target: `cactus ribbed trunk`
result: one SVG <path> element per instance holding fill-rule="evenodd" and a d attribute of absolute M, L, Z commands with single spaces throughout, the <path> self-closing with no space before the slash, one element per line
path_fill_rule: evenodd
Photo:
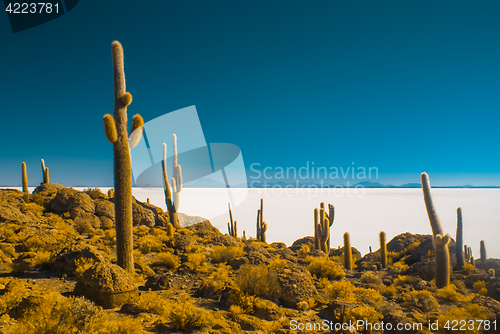
<path fill-rule="evenodd" d="M 350 241 L 350 236 L 348 232 L 347 232 L 345 233 L 344 234 L 344 265 L 347 270 L 352 271 L 352 251 Z"/>
<path fill-rule="evenodd" d="M 381 231 L 379 235 L 380 243 L 380 248 L 381 252 L 380 254 L 382 266 L 383 269 L 387 268 L 387 252 L 386 239 L 385 232 Z"/>
<path fill-rule="evenodd" d="M 487 256 L 485 244 L 484 240 L 481 240 L 480 243 L 480 259 L 482 264 L 486 264 Z"/>
<path fill-rule="evenodd" d="M 26 163 L 24 162 L 22 162 L 22 185 L 23 193 L 27 194 L 29 193 L 28 186 L 27 171 L 26 167 Z"/>
<path fill-rule="evenodd" d="M 435 278 L 437 287 L 442 288 L 446 287 L 450 281 L 450 258 L 448 245 L 451 239 L 449 235 L 441 236 L 439 233 L 435 238 L 435 247 L 436 269 Z"/>
<path fill-rule="evenodd" d="M 163 182 L 165 197 L 166 204 L 169 215 L 169 220 L 172 225 L 177 228 L 181 226 L 180 225 L 177 213 L 176 208 L 173 201 L 172 192 L 168 180 L 167 169 L 166 165 L 167 161 L 167 147 L 165 143 L 163 143 L 163 153 L 162 166 Z M 172 183 L 172 186 L 175 187 L 175 183 Z"/>
<path fill-rule="evenodd" d="M 421 181 L 425 204 L 433 233 L 434 239 L 438 234 L 442 235 L 444 234 L 437 214 L 434 205 L 431 193 L 431 188 L 429 179 L 428 174 L 424 172 L 421 175 Z"/>
<path fill-rule="evenodd" d="M 459 206 L 459 208 L 457 208 L 457 221 L 456 242 L 456 250 L 457 264 L 457 268 L 460 269 L 465 265 L 465 259 L 463 251 L 463 227 L 462 214 L 462 210 Z"/>

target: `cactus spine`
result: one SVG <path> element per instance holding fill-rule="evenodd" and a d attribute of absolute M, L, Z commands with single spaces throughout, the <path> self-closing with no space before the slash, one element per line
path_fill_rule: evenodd
<path fill-rule="evenodd" d="M 172 192 L 168 180 L 167 169 L 166 165 L 167 159 L 167 145 L 163 142 L 163 155 L 162 164 L 163 182 L 166 204 L 169 215 L 169 220 L 172 225 L 176 227 L 180 226 L 176 208 L 173 201 L 172 196 Z M 175 183 L 171 184 L 175 187 Z"/>
<path fill-rule="evenodd" d="M 352 269 L 352 251 L 350 243 L 350 236 L 348 232 L 344 233 L 344 266 L 347 270 L 351 271 Z"/>
<path fill-rule="evenodd" d="M 22 162 L 22 187 L 24 195 L 29 193 L 28 186 L 27 171 L 26 167 L 26 163 L 24 162 Z"/>
<path fill-rule="evenodd" d="M 49 182 L 49 168 L 45 166 L 45 164 L 44 159 L 41 159 L 41 163 L 43 178 L 43 182 L 41 183 L 45 183 L 48 184 Z"/>
<path fill-rule="evenodd" d="M 315 208 L 314 213 L 314 225 L 315 227 L 314 232 L 315 248 L 319 250 L 323 250 L 324 252 L 329 253 L 330 247 L 330 228 L 333 224 L 335 211 L 334 206 L 328 203 L 328 208 L 329 212 L 328 215 L 325 211 L 325 207 L 324 202 L 320 202 L 320 208 L 319 213 L 317 208 Z M 323 227 L 325 218 L 327 219 L 327 223 L 326 228 Z M 322 240 L 326 240 L 326 246 L 323 247 Z M 320 233 L 324 233 L 327 235 L 319 235 L 317 231 L 323 231 Z M 321 224 L 321 228 L 319 230 L 317 226 L 319 222 Z"/>
<path fill-rule="evenodd" d="M 117 41 L 112 42 L 112 56 L 114 80 L 114 112 L 113 116 L 108 114 L 104 116 L 104 126 L 107 139 L 113 144 L 114 156 L 114 188 L 116 193 L 114 201 L 115 207 L 115 216 L 117 255 L 117 264 L 127 271 L 134 272 L 133 252 L 132 215 L 132 175 L 130 153 L 130 148 L 134 147 L 139 141 L 142 133 L 143 121 L 141 115 L 134 115 L 132 127 L 130 134 L 127 133 L 127 106 L 132 102 L 132 97 L 130 93 L 126 91 L 122 45 Z"/>
<path fill-rule="evenodd" d="M 229 234 L 230 235 L 235 238 L 237 238 L 237 222 L 235 221 L 233 222 L 232 212 L 231 210 L 230 203 L 228 203 L 229 213 L 230 218 L 230 222 L 228 222 L 228 226 Z"/>
<path fill-rule="evenodd" d="M 261 207 L 258 211 L 257 216 L 257 239 L 262 242 L 266 242 L 266 237 L 265 233 L 267 230 L 267 225 L 263 219 L 263 200 L 261 197 Z"/>
<path fill-rule="evenodd" d="M 481 240 L 480 243 L 480 255 L 481 263 L 484 264 L 486 263 L 487 257 L 486 249 L 484 240 Z"/>
<path fill-rule="evenodd" d="M 433 202 L 431 192 L 431 188 L 429 179 L 428 174 L 424 172 L 421 175 L 421 181 L 425 204 L 430 222 L 433 233 L 434 239 L 438 234 L 442 235 L 444 234 L 437 214 Z"/>
<path fill-rule="evenodd" d="M 438 234 L 435 238 L 435 246 L 436 268 L 435 278 L 436 280 L 436 286 L 439 288 L 443 288 L 447 286 L 450 281 L 450 257 L 449 252 L 448 245 L 451 239 L 447 233 L 445 236 Z"/>
<path fill-rule="evenodd" d="M 381 251 L 380 256 L 381 260 L 382 268 L 387 268 L 387 254 L 386 237 L 385 232 L 381 231 L 379 235 L 380 243 L 380 249 Z"/>
<path fill-rule="evenodd" d="M 457 268 L 460 269 L 465 265 L 465 261 L 463 249 L 463 227 L 462 214 L 462 210 L 459 206 L 459 208 L 457 208 L 457 221 L 456 242 L 456 250 L 457 264 Z"/>

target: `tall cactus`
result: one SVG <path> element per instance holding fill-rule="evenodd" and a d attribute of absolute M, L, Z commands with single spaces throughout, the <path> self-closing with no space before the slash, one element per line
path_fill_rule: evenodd
<path fill-rule="evenodd" d="M 480 243 L 480 259 L 482 264 L 486 264 L 487 256 L 485 244 L 484 240 L 481 240 Z"/>
<path fill-rule="evenodd" d="M 385 232 L 381 231 L 379 235 L 380 243 L 380 248 L 381 252 L 380 255 L 382 266 L 383 269 L 387 268 L 387 254 L 386 237 Z"/>
<path fill-rule="evenodd" d="M 327 253 L 329 253 L 330 247 L 330 228 L 333 224 L 335 211 L 334 206 L 328 203 L 328 208 L 329 212 L 328 215 L 325 211 L 325 207 L 324 202 L 320 202 L 320 208 L 319 213 L 317 207 L 314 211 L 314 228 L 315 226 L 314 232 L 315 248 L 319 250 L 321 249 Z M 318 230 L 317 226 L 319 222 L 323 226 L 325 217 L 328 220 L 327 228 L 323 228 L 319 229 L 326 235 L 318 235 Z M 322 247 L 322 240 L 326 240 L 326 247 Z"/>
<path fill-rule="evenodd" d="M 323 209 L 320 209 L 320 217 L 323 217 L 321 221 L 316 225 L 316 233 L 318 237 L 318 241 L 320 246 L 320 249 L 328 255 L 328 250 L 327 252 L 328 244 L 328 237 L 329 239 L 328 231 L 329 221 L 327 217 L 326 217 Z"/>
<path fill-rule="evenodd" d="M 421 181 L 425 204 L 433 233 L 434 239 L 438 234 L 442 235 L 444 234 L 437 214 L 433 202 L 431 192 L 431 188 L 429 179 L 428 174 L 424 172 L 421 175 Z"/>
<path fill-rule="evenodd" d="M 176 211 L 178 211 L 180 203 L 179 196 L 183 186 L 182 177 L 182 172 L 181 165 L 178 164 L 177 145 L 177 139 L 176 134 L 173 134 L 173 167 L 172 188 L 174 203 Z"/>
<path fill-rule="evenodd" d="M 132 97 L 130 93 L 126 91 L 122 45 L 117 41 L 112 42 L 112 55 L 114 79 L 114 115 L 106 114 L 103 119 L 106 136 L 109 141 L 113 144 L 114 156 L 114 193 L 117 259 L 117 264 L 127 271 L 134 272 L 133 252 L 132 213 L 132 173 L 131 166 L 130 149 L 137 145 L 141 137 L 143 125 L 143 118 L 138 114 L 133 117 L 131 133 L 127 134 L 127 106 L 132 102 Z"/>
<path fill-rule="evenodd" d="M 167 159 L 167 145 L 163 142 L 163 155 L 162 164 L 163 182 L 165 197 L 166 204 L 169 216 L 170 223 L 177 228 L 180 227 L 179 221 L 176 208 L 172 196 L 172 192 L 168 180 L 167 169 L 166 165 Z M 175 186 L 175 182 L 172 182 L 172 185 Z"/>
<path fill-rule="evenodd" d="M 448 245 L 451 239 L 447 233 L 445 236 L 438 234 L 435 238 L 435 249 L 436 269 L 435 278 L 437 287 L 442 288 L 446 287 L 450 281 L 450 258 Z"/>
<path fill-rule="evenodd" d="M 456 250 L 457 264 L 457 268 L 460 269 L 465 265 L 465 259 L 463 249 L 463 231 L 462 210 L 460 206 L 458 209 L 457 207 L 457 221 L 456 242 Z"/>
<path fill-rule="evenodd" d="M 45 166 L 45 164 L 44 159 L 41 159 L 41 163 L 43 178 L 43 183 L 48 184 L 49 182 L 49 168 Z"/>
<path fill-rule="evenodd" d="M 347 270 L 352 271 L 352 251 L 350 241 L 350 236 L 348 232 L 344 232 L 344 266 Z"/>
<path fill-rule="evenodd" d="M 28 185 L 27 173 L 26 164 L 25 162 L 22 162 L 22 185 L 23 193 L 25 194 L 29 194 Z"/>
<path fill-rule="evenodd" d="M 267 225 L 265 221 L 263 221 L 263 200 L 261 197 L 261 206 L 257 214 L 257 239 L 262 242 L 266 242 L 266 237 L 265 233 L 267 230 Z"/>
<path fill-rule="evenodd" d="M 228 232 L 232 237 L 237 238 L 237 222 L 235 221 L 233 222 L 232 212 L 231 210 L 230 203 L 228 203 L 229 212 L 230 222 L 228 222 Z"/>

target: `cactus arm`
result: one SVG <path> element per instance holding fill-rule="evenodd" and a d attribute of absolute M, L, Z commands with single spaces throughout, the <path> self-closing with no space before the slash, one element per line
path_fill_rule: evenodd
<path fill-rule="evenodd" d="M 136 146 L 139 142 L 141 138 L 142 134 L 143 126 L 144 122 L 142 117 L 138 114 L 137 114 L 133 117 L 133 121 L 132 128 L 129 135 L 129 144 L 130 148 L 132 148 Z"/>
<path fill-rule="evenodd" d="M 261 233 L 261 240 L 262 242 L 266 242 L 266 237 L 265 233 L 267 230 L 267 226 L 266 222 L 262 222 Z"/>
<path fill-rule="evenodd" d="M 23 193 L 28 194 L 29 192 L 28 187 L 28 183 L 27 172 L 26 163 L 24 162 L 22 162 L 22 185 Z"/>
<path fill-rule="evenodd" d="M 114 118 L 110 114 L 106 114 L 103 118 L 105 133 L 107 138 L 110 143 L 114 144 L 117 140 L 117 135 L 115 123 Z"/>
<path fill-rule="evenodd" d="M 463 227 L 462 214 L 462 210 L 459 206 L 459 208 L 457 208 L 457 221 L 456 242 L 456 250 L 457 264 L 457 268 L 460 269 L 464 266 L 465 262 L 465 260 L 463 250 Z"/>
<path fill-rule="evenodd" d="M 234 238 L 237 238 L 237 221 L 234 221 L 234 228 L 233 230 L 234 234 Z"/>
<path fill-rule="evenodd" d="M 444 288 L 449 284 L 450 280 L 450 258 L 448 245 L 450 241 L 450 238 L 448 234 L 444 236 L 438 234 L 435 238 L 435 246 L 436 268 L 435 278 L 436 280 L 436 286 L 439 288 Z"/>
<path fill-rule="evenodd" d="M 421 175 L 421 181 L 424 198 L 424 200 L 434 237 L 439 234 L 443 236 L 443 231 L 437 214 L 434 205 L 432 198 L 431 192 L 431 188 L 429 179 L 428 174 L 424 172 Z"/>
<path fill-rule="evenodd" d="M 177 165 L 177 179 L 176 177 L 177 185 L 177 191 L 180 192 L 183 188 L 182 174 L 182 170 L 181 165 Z"/>
<path fill-rule="evenodd" d="M 256 235 L 257 233 L 256 238 L 258 240 L 260 240 L 260 227 L 261 213 L 260 209 L 258 209 L 257 214 L 257 218 Z"/>
<path fill-rule="evenodd" d="M 46 184 L 50 183 L 49 174 L 49 168 L 47 167 L 45 167 L 44 176 L 44 178 L 45 182 L 43 183 L 48 183 Z"/>

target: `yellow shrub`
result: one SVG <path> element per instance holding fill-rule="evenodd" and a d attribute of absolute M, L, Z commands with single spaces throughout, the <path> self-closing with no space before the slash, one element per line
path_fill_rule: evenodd
<path fill-rule="evenodd" d="M 155 293 L 153 292 L 142 292 L 139 297 L 136 306 L 143 312 L 152 313 L 160 315 L 165 315 L 170 307 L 171 306 L 169 302 Z"/>
<path fill-rule="evenodd" d="M 351 321 L 355 323 L 359 320 L 364 320 L 366 325 L 368 323 L 371 324 L 375 324 L 380 323 L 380 321 L 383 317 L 383 315 L 375 310 L 375 309 L 369 306 L 362 305 L 357 307 L 349 309 L 346 313 L 346 318 L 347 322 Z M 373 332 L 370 328 L 366 326 L 360 326 L 359 330 L 362 332 L 372 333 Z"/>
<path fill-rule="evenodd" d="M 412 284 L 414 280 L 415 279 L 410 276 L 398 275 L 398 278 L 395 279 L 393 283 L 394 285 L 398 286 L 408 284 Z"/>
<path fill-rule="evenodd" d="M 164 244 L 159 241 L 155 236 L 148 234 L 141 237 L 135 242 L 135 246 L 144 254 L 146 254 L 152 252 L 158 252 L 162 251 L 165 247 Z"/>
<path fill-rule="evenodd" d="M 362 283 L 369 283 L 378 284 L 378 285 L 382 284 L 382 278 L 379 276 L 370 271 L 369 271 L 362 274 L 360 279 Z"/>
<path fill-rule="evenodd" d="M 393 264 L 389 269 L 389 271 L 393 273 L 398 274 L 404 273 L 409 270 L 409 266 L 405 264 L 406 263 L 402 260 Z"/>
<path fill-rule="evenodd" d="M 298 253 L 301 254 L 306 254 L 310 252 L 310 246 L 306 244 L 302 244 L 301 249 L 298 250 Z"/>
<path fill-rule="evenodd" d="M 187 261 L 186 265 L 189 269 L 193 270 L 197 270 L 206 260 L 206 256 L 204 254 L 198 253 L 192 253 L 187 255 Z"/>
<path fill-rule="evenodd" d="M 463 273 L 469 276 L 474 272 L 474 266 L 472 264 L 468 263 L 467 263 L 462 267 L 462 271 L 465 272 Z"/>
<path fill-rule="evenodd" d="M 210 257 L 214 263 L 226 263 L 237 257 L 243 256 L 245 253 L 242 247 L 235 246 L 231 247 L 219 246 L 214 246 L 211 253 Z"/>
<path fill-rule="evenodd" d="M 397 289 L 395 285 L 391 285 L 386 287 L 382 290 L 382 293 L 386 295 L 395 296 L 397 292 Z"/>
<path fill-rule="evenodd" d="M 335 279 L 341 278 L 346 275 L 343 269 L 335 262 L 326 257 L 317 257 L 307 256 L 306 261 L 310 262 L 307 268 L 311 273 L 312 275 L 316 275 L 319 279 L 319 277 Z"/>
<path fill-rule="evenodd" d="M 98 187 L 94 188 L 89 187 L 83 191 L 88 195 L 94 200 L 99 199 L 108 199 L 108 197 L 106 194 L 102 193 L 100 189 Z"/>
<path fill-rule="evenodd" d="M 237 274 L 237 278 L 235 282 L 238 288 L 243 292 L 250 295 L 262 297 L 267 296 L 274 296 L 279 294 L 279 286 L 277 282 L 277 278 L 275 273 L 270 271 L 266 265 L 255 266 L 246 264 L 241 266 L 236 273 Z"/>
<path fill-rule="evenodd" d="M 360 288 L 358 287 L 354 289 L 354 293 L 357 301 L 369 305 L 373 307 L 378 307 L 383 300 L 383 299 L 382 295 L 376 290 L 371 288 L 364 289 L 366 288 Z"/>
<path fill-rule="evenodd" d="M 355 287 L 348 281 L 335 281 L 330 283 L 326 278 L 322 278 L 321 282 L 327 295 L 332 299 L 340 299 L 346 302 L 355 302 L 356 300 L 355 291 Z"/>
<path fill-rule="evenodd" d="M 282 259 L 278 256 L 272 260 L 269 265 L 269 270 L 273 271 L 279 268 L 283 268 L 287 266 L 287 261 L 284 259 Z"/>
<path fill-rule="evenodd" d="M 493 325 L 488 321 L 486 316 L 479 305 L 472 304 L 464 308 L 456 307 L 449 310 L 443 315 L 438 316 L 439 328 L 439 333 L 465 333 L 469 334 L 482 333 L 486 329 L 485 325 L 489 325 L 490 329 L 493 329 Z M 475 321 L 475 326 L 472 327 L 466 326 L 470 320 Z M 482 324 L 481 330 L 479 329 L 478 322 L 475 320 L 486 320 Z M 461 327 L 463 325 L 463 330 L 458 331 Z"/>
<path fill-rule="evenodd" d="M 76 259 L 75 264 L 76 265 L 75 276 L 78 277 L 82 275 L 86 270 L 91 268 L 94 264 L 95 263 L 94 259 L 90 258 L 80 257 Z"/>
<path fill-rule="evenodd" d="M 104 231 L 104 236 L 105 240 L 109 241 L 111 244 L 115 244 L 116 242 L 116 230 L 114 229 L 111 229 Z"/>
<path fill-rule="evenodd" d="M 486 285 L 484 281 L 480 280 L 478 280 L 473 284 L 473 288 L 478 292 L 483 295 L 486 295 L 487 293 Z"/>
<path fill-rule="evenodd" d="M 35 203 L 23 203 L 20 210 L 21 210 L 21 212 L 26 214 L 31 213 L 35 215 L 36 217 L 40 217 L 43 215 L 44 207 Z"/>
<path fill-rule="evenodd" d="M 170 269 L 175 269 L 180 266 L 180 261 L 179 257 L 169 252 L 161 252 L 157 254 L 158 261 L 157 264 L 161 264 Z"/>
<path fill-rule="evenodd" d="M 230 271 L 230 267 L 223 264 L 218 264 L 214 272 L 211 273 L 208 277 L 203 280 L 202 284 L 202 288 L 210 290 L 212 295 L 224 289 L 228 285 L 232 282 L 232 280 L 229 275 Z"/>
<path fill-rule="evenodd" d="M 472 294 L 468 296 L 465 296 L 458 292 L 456 286 L 453 284 L 449 284 L 449 285 L 441 289 L 439 289 L 437 293 L 438 297 L 454 302 L 469 302 L 476 297 Z"/>
<path fill-rule="evenodd" d="M 426 290 L 421 290 L 419 291 L 413 291 L 406 293 L 402 296 L 405 305 L 409 307 L 415 307 L 426 313 L 432 311 L 436 310 L 439 306 L 437 301 L 432 294 L 432 293 Z"/>
<path fill-rule="evenodd" d="M 197 329 L 210 328 L 216 323 L 215 319 L 209 311 L 196 307 L 191 300 L 185 299 L 178 302 L 172 304 L 172 305 L 167 316 L 169 320 L 169 325 L 171 329 L 186 332 L 191 332 Z"/>

